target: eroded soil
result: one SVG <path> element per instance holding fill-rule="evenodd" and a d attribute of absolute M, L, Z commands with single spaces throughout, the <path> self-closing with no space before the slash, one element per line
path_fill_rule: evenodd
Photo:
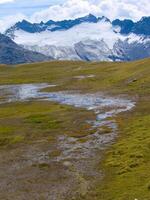
<path fill-rule="evenodd" d="M 101 180 L 103 176 L 102 171 L 98 167 L 104 150 L 112 143 L 117 136 L 118 130 L 118 126 L 115 117 L 118 113 L 130 111 L 135 105 L 135 103 L 128 99 L 123 99 L 119 97 L 108 97 L 101 93 L 89 94 L 82 94 L 78 91 L 44 92 L 40 90 L 49 87 L 55 87 L 55 85 L 41 84 L 24 84 L 20 85 L 8 85 L 0 86 L 0 105 L 6 115 L 7 120 L 2 119 L 6 125 L 12 123 L 12 118 L 7 116 L 15 113 L 18 108 L 15 103 L 19 103 L 20 106 L 25 103 L 28 105 L 32 102 L 40 102 L 44 103 L 48 102 L 57 103 L 53 104 L 54 110 L 56 105 L 65 105 L 76 110 L 82 109 L 81 113 L 86 113 L 83 117 L 75 115 L 75 119 L 71 119 L 71 116 L 67 116 L 67 120 L 69 120 L 72 125 L 68 131 L 66 126 L 58 127 L 55 125 L 54 120 L 50 122 L 47 132 L 51 129 L 53 130 L 53 134 L 51 136 L 51 132 L 46 133 L 46 137 L 41 137 L 38 139 L 33 139 L 29 143 L 28 139 L 24 139 L 13 142 L 13 144 L 3 145 L 1 149 L 0 160 L 0 177 L 1 181 L 0 188 L 0 199 L 12 199 L 19 200 L 28 199 L 33 200 L 38 199 L 55 200 L 78 199 L 85 196 L 89 190 L 91 190 L 96 182 Z M 30 136 L 30 131 L 39 131 L 39 124 L 41 124 L 48 119 L 41 116 L 38 118 L 31 116 L 32 108 L 26 124 L 31 123 L 30 128 L 21 130 L 24 131 Z M 65 122 L 65 111 L 61 110 L 55 117 L 57 121 L 60 117 L 61 114 L 61 121 L 64 114 L 64 124 Z M 10 110 L 10 106 L 16 108 L 16 110 L 9 114 Z M 21 121 L 17 128 L 21 128 L 25 124 Z M 84 124 L 84 129 L 80 127 L 83 122 Z M 7 114 L 4 111 L 8 109 L 9 110 Z M 24 115 L 20 120 L 24 120 Z M 4 130 L 1 131 L 5 134 Z"/>

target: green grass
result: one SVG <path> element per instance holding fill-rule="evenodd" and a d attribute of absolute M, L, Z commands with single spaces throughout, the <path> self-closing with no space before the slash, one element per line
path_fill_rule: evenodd
<path fill-rule="evenodd" d="M 81 109 L 76 109 L 72 107 L 49 102 L 26 102 L 24 103 L 15 103 L 0 105 L 0 147 L 1 147 L 22 142 L 27 143 L 31 143 L 40 140 L 44 139 L 47 141 L 53 141 L 57 135 L 62 134 L 67 134 L 71 136 L 79 136 L 83 134 L 88 134 L 86 127 L 88 125 L 85 121 L 89 116 L 89 119 L 93 119 L 94 115 L 92 112 Z"/>
<path fill-rule="evenodd" d="M 59 85 L 55 88 L 48 88 L 47 91 L 60 90 L 80 90 L 83 92 L 97 92 L 102 91 L 109 94 L 114 95 L 124 94 L 134 99 L 137 103 L 136 107 L 133 111 L 121 114 L 116 119 L 119 125 L 119 136 L 117 140 L 107 152 L 98 167 L 103 170 L 105 175 L 103 181 L 98 182 L 94 189 L 84 198 L 89 200 L 93 199 L 98 200 L 150 200 L 150 175 L 149 171 L 150 167 L 150 83 L 150 59 L 146 59 L 141 61 L 126 63 L 110 63 L 104 62 L 100 63 L 72 62 L 58 62 L 40 63 L 10 67 L 4 66 L 0 66 L 0 84 L 35 83 L 40 83 L 45 82 Z M 54 103 L 46 102 L 30 102 L 28 103 L 17 103 L 4 105 L 0 105 L 0 146 L 5 147 L 9 145 L 15 145 L 28 142 L 33 143 L 39 140 L 45 140 L 50 142 L 54 142 L 56 136 L 62 132 L 71 136 L 78 137 L 88 134 L 88 125 L 84 122 L 86 118 L 92 119 L 95 115 L 89 111 L 81 109 L 76 109 L 69 106 L 62 106 Z M 94 78 L 78 80 L 73 77 L 80 75 L 91 75 L 92 74 L 96 76 Z M 103 127 L 104 133 L 111 131 Z M 60 154 L 56 150 L 53 155 Z M 44 164 L 39 167 L 48 167 Z"/>
<path fill-rule="evenodd" d="M 150 91 L 149 82 L 150 66 L 149 68 L 150 59 L 140 61 L 128 63 L 110 63 L 104 62 L 100 63 L 72 62 L 67 61 L 65 62 L 53 62 L 33 64 L 24 65 L 11 67 L 1 66 L 0 69 L 0 84 L 28 83 L 33 83 L 46 82 L 54 84 L 58 84 L 58 90 L 78 89 L 78 88 L 84 91 L 98 91 L 103 90 L 101 91 L 109 90 L 113 93 L 117 93 L 142 94 L 146 94 Z M 79 80 L 74 78 L 75 76 L 82 75 L 90 75 L 91 73 L 96 77 L 88 79 L 83 79 Z"/>
<path fill-rule="evenodd" d="M 129 200 L 135 199 L 150 200 L 150 188 L 149 190 L 150 176 L 149 172 L 150 164 L 150 129 L 149 125 L 150 119 L 149 107 L 150 107 L 148 103 L 144 102 L 142 105 L 138 104 L 136 109 L 131 113 L 126 114 L 126 116 L 122 115 L 123 116 L 118 117 L 118 121 L 120 129 L 120 136 L 117 141 L 110 150 L 106 153 L 106 159 L 104 159 L 103 169 L 107 172 L 104 180 L 101 184 L 97 186 L 96 192 L 99 197 L 94 199 L 103 199 L 108 200 L 113 199 L 120 200 L 124 200 L 128 199 Z"/>

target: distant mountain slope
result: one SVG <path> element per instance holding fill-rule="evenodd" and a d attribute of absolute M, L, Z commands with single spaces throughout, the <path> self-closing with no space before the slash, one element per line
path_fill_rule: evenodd
<path fill-rule="evenodd" d="M 109 19 L 103 16 L 101 17 L 97 17 L 91 14 L 80 18 L 69 20 L 57 21 L 49 20 L 48 22 L 32 23 L 25 20 L 17 23 L 13 26 L 6 30 L 5 35 L 9 36 L 15 42 L 25 48 L 29 50 L 41 53 L 52 58 L 56 60 L 74 60 L 97 61 L 130 61 L 150 57 L 150 17 L 142 17 L 140 21 L 136 22 L 128 19 L 122 20 L 117 19 L 111 22 Z"/>
<path fill-rule="evenodd" d="M 10 27 L 5 33 L 6 35 L 13 38 L 15 34 L 15 31 L 20 30 L 30 33 L 40 33 L 46 31 L 51 31 L 51 32 L 63 30 L 67 30 L 77 25 L 79 25 L 86 22 L 87 23 L 96 23 L 102 20 L 108 21 L 110 20 L 105 17 L 95 17 L 94 15 L 90 14 L 84 17 L 78 18 L 73 20 L 69 20 L 57 21 L 50 20 L 45 23 L 44 22 L 36 23 L 31 23 L 25 20 L 20 21 L 22 22 L 17 22 L 14 26 Z"/>
<path fill-rule="evenodd" d="M 128 19 L 122 20 L 117 19 L 112 21 L 112 22 L 107 18 L 103 16 L 101 17 L 97 17 L 91 14 L 88 15 L 80 18 L 79 18 L 71 20 L 56 21 L 50 20 L 44 23 L 45 22 L 35 23 L 31 23 L 25 20 L 23 20 L 20 22 L 18 22 L 13 26 L 6 30 L 5 34 L 9 36 L 13 36 L 15 31 L 20 30 L 30 33 L 39 33 L 47 30 L 52 32 L 54 31 L 67 30 L 75 26 L 79 25 L 83 23 L 97 23 L 103 20 L 103 21 L 108 22 L 113 26 L 115 27 L 116 26 L 120 27 L 120 33 L 123 34 L 128 34 L 133 33 L 141 35 L 146 35 L 146 36 L 150 35 L 150 17 L 142 17 L 140 21 L 136 22 L 133 21 Z"/>
<path fill-rule="evenodd" d="M 128 34 L 133 33 L 139 35 L 141 35 L 150 36 L 150 17 L 142 17 L 142 19 L 141 20 L 137 22 L 133 22 L 132 20 L 120 20 L 118 19 L 113 21 L 112 24 L 113 26 L 117 26 L 120 27 L 120 33 L 123 34 Z"/>
<path fill-rule="evenodd" d="M 14 42 L 8 37 L 2 34 L 0 34 L 0 63 L 5 64 L 16 64 L 25 63 L 38 62 L 43 61 L 50 60 L 50 57 L 48 57 L 39 53 L 33 52 L 25 49 L 21 47 Z"/>

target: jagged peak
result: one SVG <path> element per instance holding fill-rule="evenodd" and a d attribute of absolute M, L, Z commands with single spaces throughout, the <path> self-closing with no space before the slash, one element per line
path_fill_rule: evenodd
<path fill-rule="evenodd" d="M 20 21 L 17 23 L 15 24 L 30 24 L 32 23 L 24 19 L 21 21 Z"/>
<path fill-rule="evenodd" d="M 83 18 L 98 18 L 96 16 L 90 13 L 89 14 L 82 17 Z"/>
<path fill-rule="evenodd" d="M 150 16 L 144 16 L 136 23 L 146 22 L 150 23 Z"/>

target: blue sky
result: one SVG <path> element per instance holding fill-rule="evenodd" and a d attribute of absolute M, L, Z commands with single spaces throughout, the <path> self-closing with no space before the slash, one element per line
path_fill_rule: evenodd
<path fill-rule="evenodd" d="M 0 0 L 0 17 L 11 15 L 15 15 L 17 13 L 22 13 L 28 16 L 35 12 L 37 12 L 50 6 L 56 4 L 63 3 L 63 0 L 13 0 L 15 1 L 7 0 Z"/>

